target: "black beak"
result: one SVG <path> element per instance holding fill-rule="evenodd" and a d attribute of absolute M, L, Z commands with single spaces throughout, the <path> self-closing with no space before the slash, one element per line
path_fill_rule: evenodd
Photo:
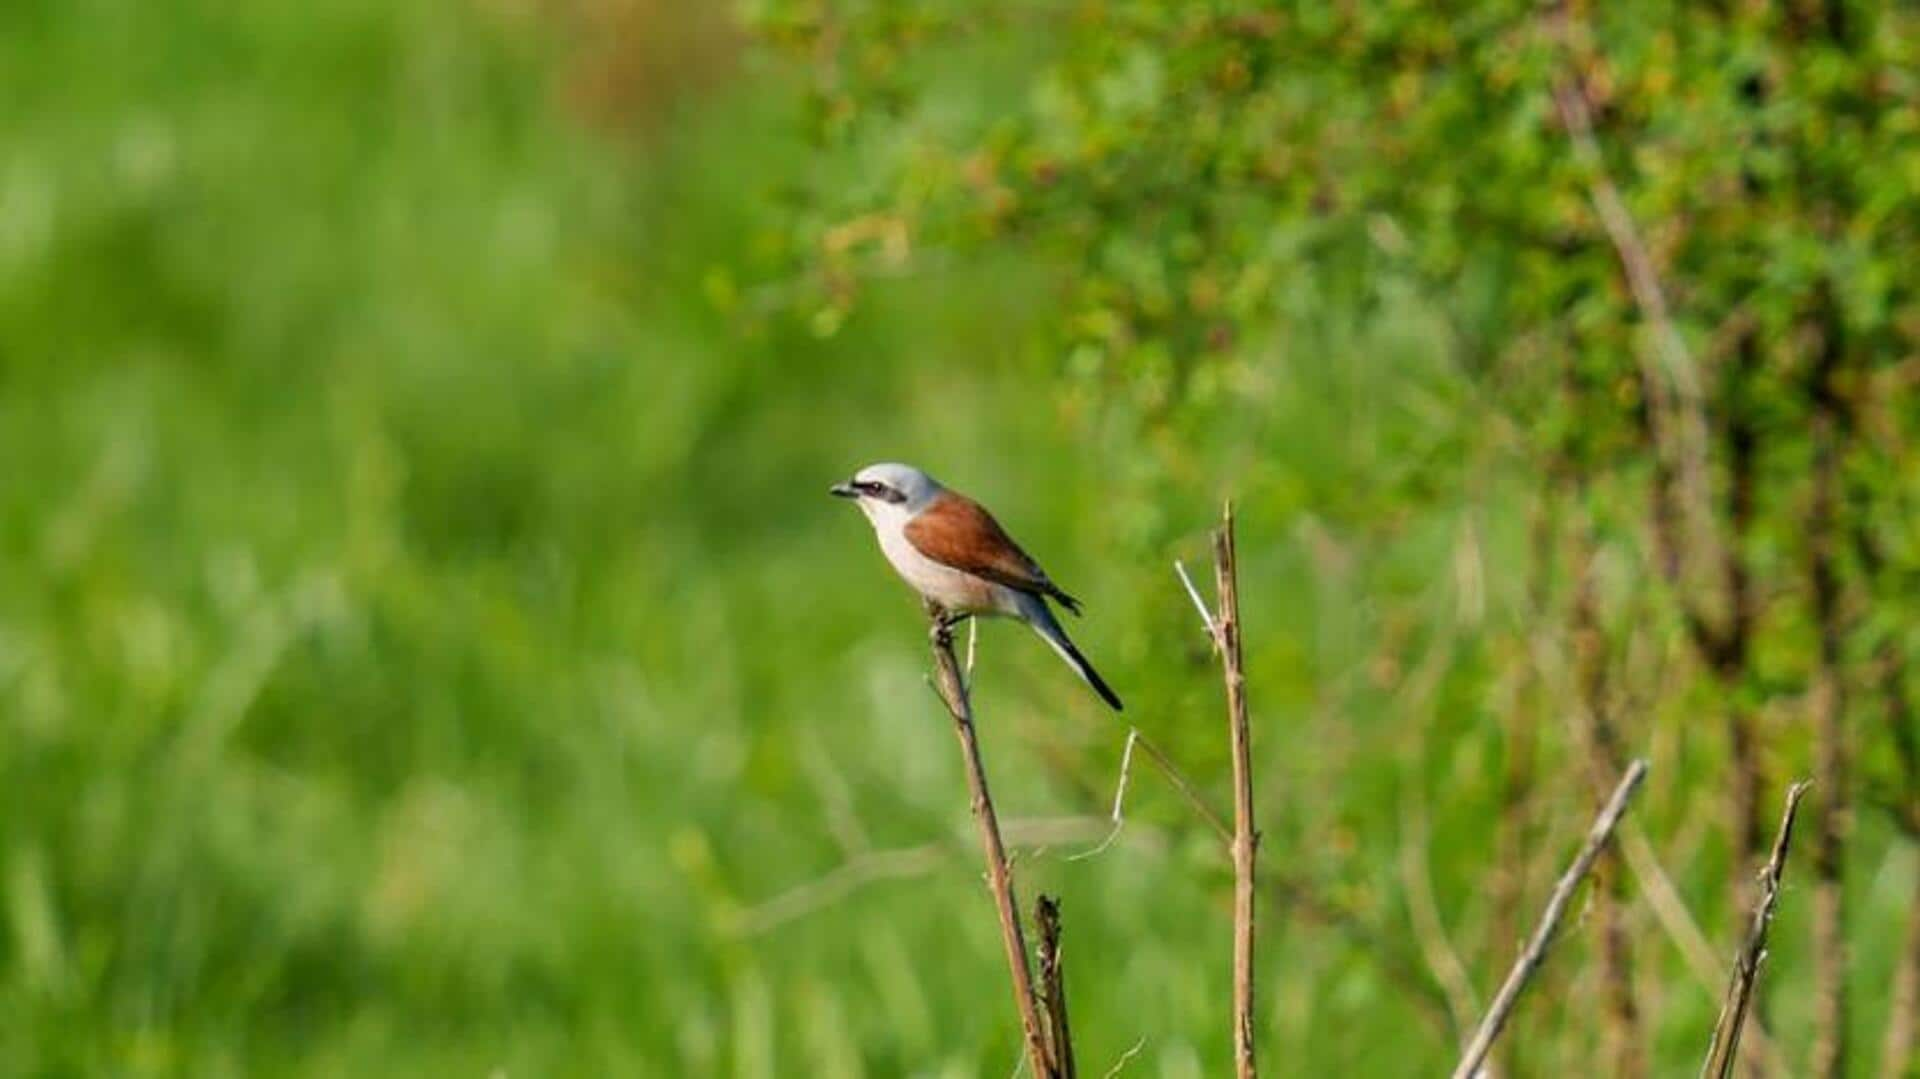
<path fill-rule="evenodd" d="M 842 498 L 857 499 L 860 493 L 850 483 L 840 483 L 832 486 L 828 491 L 831 495 Z"/>

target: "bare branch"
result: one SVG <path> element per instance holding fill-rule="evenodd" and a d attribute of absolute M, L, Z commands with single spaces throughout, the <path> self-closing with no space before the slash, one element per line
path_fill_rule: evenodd
<path fill-rule="evenodd" d="M 1454 1079 L 1469 1079 L 1476 1075 L 1510 1016 L 1526 984 L 1541 965 L 1574 893 L 1606 846 L 1635 791 L 1645 776 L 1648 767 L 1643 760 L 1634 760 L 1592 826 L 1584 846 L 1554 888 L 1537 927 L 1517 959 L 1452 1074 Z"/>
<path fill-rule="evenodd" d="M 1228 706 L 1234 794 L 1234 946 L 1233 967 L 1235 1060 L 1238 1079 L 1253 1079 L 1257 1075 L 1254 1029 L 1255 862 L 1259 836 L 1253 820 L 1251 741 L 1242 659 L 1233 510 L 1230 502 L 1224 506 L 1222 525 L 1214 534 L 1214 548 L 1218 617 L 1214 624 L 1221 658 Z"/>
<path fill-rule="evenodd" d="M 1071 1038 L 1061 956 L 1061 927 L 1058 901 L 1044 894 L 1037 897 L 1034 916 L 1039 935 L 1038 956 L 1041 994 L 1047 1041 L 1061 1079 L 1076 1079 L 1077 1073 Z"/>
<path fill-rule="evenodd" d="M 970 700 L 954 650 L 951 633 L 943 612 L 929 602 L 930 637 L 939 691 L 953 720 L 965 764 L 974 818 L 978 823 L 989 885 L 995 901 L 1017 1010 L 1028 1055 L 1036 1079 L 1058 1079 L 1058 1073 L 1045 1042 L 1014 891 L 1014 887 L 973 724 Z"/>
<path fill-rule="evenodd" d="M 1746 938 L 1736 957 L 1725 1000 L 1716 1023 L 1708 1054 L 1700 1075 L 1714 1079 L 1725 1079 L 1732 1074 L 1738 1054 L 1739 1041 L 1761 965 L 1766 957 L 1766 937 L 1774 913 L 1798 804 L 1809 784 L 1801 782 L 1790 788 L 1770 859 L 1761 876 L 1760 896 L 1754 910 Z"/>

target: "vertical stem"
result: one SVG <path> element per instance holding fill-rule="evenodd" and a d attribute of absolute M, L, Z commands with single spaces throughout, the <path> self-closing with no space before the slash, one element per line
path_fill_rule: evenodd
<path fill-rule="evenodd" d="M 1043 1003 L 1048 1045 L 1058 1069 L 1059 1079 L 1076 1079 L 1077 1069 L 1072 1044 L 1061 954 L 1061 924 L 1057 899 L 1041 894 L 1035 904 L 1035 920 L 1039 935 L 1038 955 L 1040 971 L 1040 991 Z"/>
<path fill-rule="evenodd" d="M 955 731 L 962 750 L 971 797 L 972 811 L 979 828 L 989 885 L 995 901 L 1016 1005 L 1033 1074 L 1041 1079 L 1059 1079 L 1059 1072 L 1050 1055 L 1045 1042 L 1010 871 L 973 724 L 970 697 L 953 650 L 951 634 L 938 609 L 928 607 L 933 626 L 930 636 L 936 673 L 936 686 L 954 721 Z"/>
<path fill-rule="evenodd" d="M 1234 889 L 1233 1018 L 1236 1073 L 1239 1079 L 1253 1079 L 1257 1074 L 1254 1031 L 1255 860 L 1259 836 L 1253 821 L 1251 742 L 1242 660 L 1233 511 L 1229 502 L 1223 510 L 1223 524 L 1214 536 L 1218 609 L 1217 628 L 1228 706 L 1234 794 Z"/>

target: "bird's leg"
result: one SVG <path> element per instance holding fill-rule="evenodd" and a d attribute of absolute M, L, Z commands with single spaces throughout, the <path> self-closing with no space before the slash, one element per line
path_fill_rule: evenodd
<path fill-rule="evenodd" d="M 951 627 L 948 621 L 950 615 L 946 610 L 932 600 L 923 597 L 923 605 L 930 621 L 929 635 L 931 643 L 937 648 L 945 649 L 951 647 Z"/>
<path fill-rule="evenodd" d="M 971 613 L 949 611 L 928 599 L 926 606 L 932 622 L 930 637 L 937 646 L 950 649 L 952 642 L 952 632 L 954 628 L 973 617 Z"/>
<path fill-rule="evenodd" d="M 944 636 L 944 642 L 951 644 L 953 630 L 962 624 L 970 621 L 974 616 L 969 613 L 963 613 L 943 612 L 940 621 L 940 631 Z"/>

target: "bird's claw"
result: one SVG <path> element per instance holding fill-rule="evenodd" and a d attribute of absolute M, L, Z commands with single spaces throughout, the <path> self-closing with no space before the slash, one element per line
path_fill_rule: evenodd
<path fill-rule="evenodd" d="M 932 613 L 932 623 L 929 636 L 935 645 L 945 648 L 952 646 L 954 629 L 972 616 L 965 613 L 957 613 L 934 609 Z"/>

